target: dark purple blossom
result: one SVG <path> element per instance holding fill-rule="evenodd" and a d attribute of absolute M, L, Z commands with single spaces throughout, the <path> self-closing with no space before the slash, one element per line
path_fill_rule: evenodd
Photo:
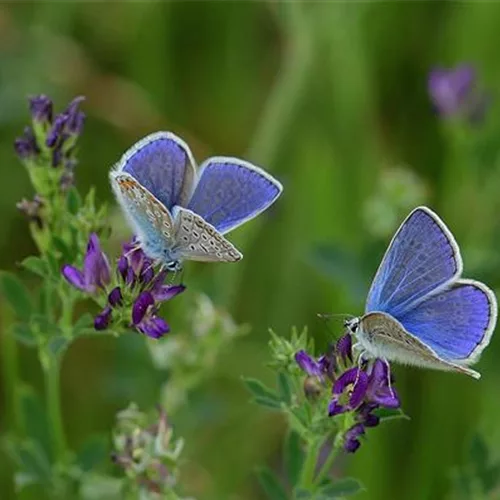
<path fill-rule="evenodd" d="M 30 127 L 25 127 L 22 137 L 17 138 L 14 143 L 14 148 L 19 158 L 23 160 L 34 157 L 39 154 L 39 150 L 33 131 Z"/>
<path fill-rule="evenodd" d="M 348 360 L 352 362 L 353 361 L 352 352 L 352 338 L 350 334 L 345 334 L 338 340 L 336 346 L 336 350 L 339 355 L 342 359 L 345 364 Z"/>
<path fill-rule="evenodd" d="M 368 385 L 368 375 L 359 368 L 355 367 L 347 370 L 337 379 L 333 385 L 332 390 L 333 396 L 329 406 L 329 415 L 332 416 L 349 411 L 356 410 L 361 404 L 365 396 Z M 345 403 L 340 402 L 343 398 L 347 400 Z"/>
<path fill-rule="evenodd" d="M 477 91 L 477 76 L 473 66 L 466 64 L 461 64 L 454 68 L 446 69 L 438 67 L 431 71 L 428 78 L 428 91 L 432 102 L 435 108 L 440 115 L 445 118 L 449 118 L 459 116 L 464 116 L 471 121 L 476 121 L 481 119 L 486 109 L 488 99 L 484 92 Z"/>
<path fill-rule="evenodd" d="M 134 303 L 132 311 L 132 323 L 139 331 L 151 337 L 157 339 L 169 332 L 170 328 L 166 321 L 156 315 L 157 309 L 153 295 L 151 292 L 146 291 L 141 293 Z"/>
<path fill-rule="evenodd" d="M 389 408 L 397 408 L 401 405 L 397 394 L 395 390 L 391 385 L 391 377 L 389 371 L 388 364 L 379 359 L 376 359 L 373 364 L 369 377 L 368 387 L 366 391 L 366 397 L 368 401 Z"/>
<path fill-rule="evenodd" d="M 91 233 L 87 247 L 87 251 L 85 256 L 82 271 L 71 265 L 63 265 L 62 273 L 66 280 L 75 287 L 88 293 L 94 293 L 100 288 L 104 288 L 110 281 L 110 268 L 106 254 L 101 249 L 98 237 L 95 233 Z"/>
<path fill-rule="evenodd" d="M 65 114 L 61 114 L 56 117 L 51 128 L 48 133 L 46 139 L 46 147 L 53 148 L 57 146 L 61 146 L 61 144 L 64 138 L 63 132 L 69 117 Z"/>
<path fill-rule="evenodd" d="M 34 121 L 44 123 L 48 122 L 52 122 L 53 108 L 53 103 L 47 96 L 43 95 L 40 95 L 29 98 L 29 105 L 31 114 Z"/>
<path fill-rule="evenodd" d="M 67 117 L 66 127 L 66 131 L 71 135 L 78 135 L 82 132 L 85 119 L 85 115 L 79 108 L 80 104 L 85 100 L 85 96 L 78 96 L 71 101 L 64 113 Z"/>
<path fill-rule="evenodd" d="M 311 376 L 315 376 L 322 380 L 323 378 L 323 372 L 320 364 L 316 360 L 310 357 L 303 349 L 295 354 L 295 360 L 301 369 L 309 375 Z"/>
<path fill-rule="evenodd" d="M 106 306 L 102 312 L 97 315 L 96 316 L 94 320 L 94 328 L 99 331 L 104 330 L 108 327 L 111 320 L 112 314 L 112 309 L 110 306 Z"/>
<path fill-rule="evenodd" d="M 121 306 L 123 301 L 122 293 L 120 287 L 116 286 L 108 295 L 108 302 L 112 307 Z"/>
<path fill-rule="evenodd" d="M 344 448 L 347 452 L 354 453 L 359 448 L 361 444 L 358 438 L 365 433 L 365 427 L 361 424 L 357 424 L 352 427 L 345 433 L 344 440 Z"/>

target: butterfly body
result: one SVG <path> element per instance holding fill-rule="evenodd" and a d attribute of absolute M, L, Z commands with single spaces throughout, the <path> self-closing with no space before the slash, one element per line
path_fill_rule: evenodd
<path fill-rule="evenodd" d="M 283 190 L 281 184 L 261 169 L 245 161 L 228 157 L 216 157 L 208 159 L 197 171 L 191 152 L 185 143 L 170 132 L 159 132 L 146 137 L 126 152 L 110 174 L 110 181 L 116 196 L 146 255 L 170 269 L 178 270 L 185 259 L 209 262 L 236 262 L 243 256 L 223 235 L 259 214 L 274 202 Z"/>
<path fill-rule="evenodd" d="M 461 372 L 478 379 L 481 374 L 467 367 L 477 361 L 481 353 L 488 344 L 496 324 L 497 314 L 497 303 L 494 293 L 481 282 L 461 278 L 463 266 L 458 246 L 449 230 L 437 215 L 426 207 L 418 207 L 408 216 L 394 236 L 377 272 L 369 292 L 364 315 L 346 322 L 346 326 L 357 338 L 359 347 L 365 355 L 416 366 Z"/>

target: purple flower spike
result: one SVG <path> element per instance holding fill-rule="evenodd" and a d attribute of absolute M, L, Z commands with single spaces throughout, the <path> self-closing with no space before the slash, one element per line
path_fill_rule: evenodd
<path fill-rule="evenodd" d="M 43 95 L 38 95 L 40 96 L 35 96 L 29 99 L 29 105 L 31 114 L 34 121 L 41 122 L 51 122 L 53 113 L 53 103 L 47 96 Z"/>
<path fill-rule="evenodd" d="M 381 405 L 388 408 L 400 408 L 400 403 L 399 398 L 394 388 L 390 387 L 390 375 L 388 365 L 383 361 L 379 359 L 376 359 L 371 370 L 369 378 L 368 387 L 366 393 L 367 399 L 371 402 Z"/>
<path fill-rule="evenodd" d="M 108 326 L 110 322 L 112 313 L 112 310 L 110 306 L 106 306 L 104 310 L 94 318 L 94 328 L 99 331 L 101 330 L 105 330 Z"/>
<path fill-rule="evenodd" d="M 68 265 L 64 265 L 62 269 L 62 273 L 66 280 L 75 287 L 88 293 L 94 293 L 98 288 L 102 288 L 110 282 L 110 269 L 107 257 L 101 250 L 99 240 L 96 234 L 91 233 L 87 247 L 87 252 L 84 259 L 83 270 L 81 271 L 73 266 Z"/>
<path fill-rule="evenodd" d="M 322 375 L 321 366 L 311 357 L 303 350 L 301 350 L 295 354 L 295 360 L 301 369 L 311 376 L 315 376 L 322 379 Z"/>
<path fill-rule="evenodd" d="M 368 385 L 368 375 L 363 371 L 354 367 L 344 372 L 335 382 L 332 389 L 333 397 L 329 406 L 329 415 L 331 416 L 348 411 L 353 410 L 360 406 L 365 396 Z M 349 387 L 351 392 L 350 394 L 348 404 L 342 405 L 339 401 L 340 397 Z"/>
<path fill-rule="evenodd" d="M 363 424 L 357 424 L 352 427 L 345 433 L 344 440 L 344 448 L 347 452 L 354 453 L 359 448 L 361 444 L 358 438 L 362 435 L 365 434 L 365 430 Z"/>
<path fill-rule="evenodd" d="M 350 334 L 346 334 L 340 338 L 337 342 L 336 346 L 336 350 L 342 358 L 345 364 L 348 360 L 353 361 L 352 352 L 352 338 Z"/>

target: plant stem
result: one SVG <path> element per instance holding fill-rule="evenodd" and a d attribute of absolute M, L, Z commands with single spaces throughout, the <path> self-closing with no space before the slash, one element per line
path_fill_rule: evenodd
<path fill-rule="evenodd" d="M 316 477 L 314 484 L 318 486 L 321 482 L 329 473 L 332 467 L 334 461 L 337 456 L 341 446 L 342 441 L 339 434 L 337 434 L 332 447 L 328 456 L 319 471 Z"/>
<path fill-rule="evenodd" d="M 315 473 L 316 465 L 318 461 L 318 456 L 321 448 L 322 440 L 313 440 L 310 444 L 308 448 L 302 469 L 301 473 L 300 486 L 305 489 L 310 492 L 314 484 Z"/>
<path fill-rule="evenodd" d="M 54 455 L 56 459 L 62 461 L 66 453 L 66 440 L 64 430 L 61 407 L 60 370 L 61 366 L 59 357 L 48 355 L 42 364 L 44 371 L 46 394 L 46 402 L 49 419 L 52 429 L 52 439 L 54 447 Z"/>

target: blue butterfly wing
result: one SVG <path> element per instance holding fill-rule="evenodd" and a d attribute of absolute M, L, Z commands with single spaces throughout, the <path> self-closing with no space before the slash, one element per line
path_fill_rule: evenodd
<path fill-rule="evenodd" d="M 170 211 L 174 205 L 186 205 L 192 193 L 195 180 L 195 163 L 189 148 L 180 138 L 169 132 L 157 132 L 142 139 L 126 152 L 116 166 L 116 171 L 129 174 L 158 199 Z"/>
<path fill-rule="evenodd" d="M 262 212 L 274 202 L 282 191 L 282 186 L 276 179 L 259 168 L 245 161 L 233 158 L 216 157 L 207 160 L 200 169 L 200 175 L 198 183 L 187 208 L 191 210 L 202 217 L 222 234 L 226 233 Z"/>
<path fill-rule="evenodd" d="M 397 318 L 414 307 L 432 293 L 436 293 L 461 275 L 462 269 L 462 261 L 458 246 L 451 233 L 438 216 L 426 207 L 417 207 L 404 221 L 393 238 L 377 272 L 369 292 L 366 305 L 366 312 L 385 312 Z"/>
<path fill-rule="evenodd" d="M 497 304 L 496 299 L 492 291 L 482 283 L 470 280 L 459 280 L 448 288 L 428 298 L 413 308 L 395 317 L 405 328 L 408 332 L 414 335 L 432 349 L 441 359 L 458 364 L 469 364 L 475 362 L 482 351 L 488 344 L 496 323 L 497 313 Z"/>

